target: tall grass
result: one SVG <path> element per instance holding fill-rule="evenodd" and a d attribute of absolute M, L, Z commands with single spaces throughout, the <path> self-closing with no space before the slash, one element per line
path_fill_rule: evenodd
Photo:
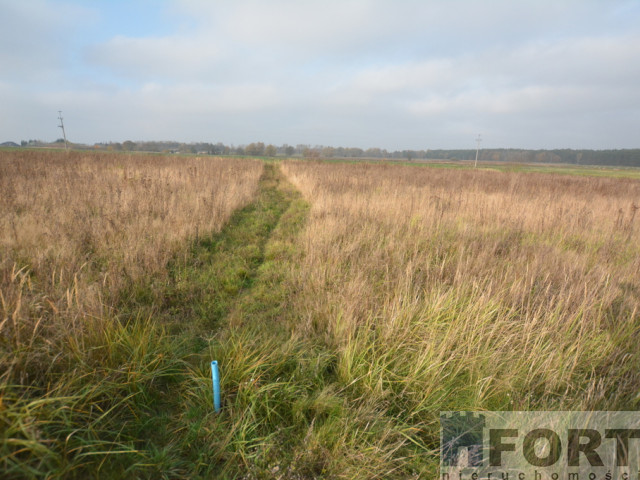
<path fill-rule="evenodd" d="M 434 478 L 438 469 L 438 411 L 462 409 L 637 409 L 640 405 L 640 317 L 639 181 L 635 180 L 404 166 L 330 164 L 289 161 L 279 167 L 249 161 L 126 156 L 32 155 L 1 158 L 0 181 L 9 193 L 0 212 L 2 252 L 0 375 L 0 470 L 8 478 L 83 477 L 89 474 L 106 478 Z M 221 364 L 223 409 L 213 414 L 208 363 L 213 358 Z"/>
<path fill-rule="evenodd" d="M 69 476 L 91 464 L 90 470 L 116 468 L 115 477 L 125 473 L 105 459 L 135 452 L 137 439 L 144 438 L 157 426 L 153 417 L 169 387 L 179 381 L 184 370 L 180 344 L 149 316 L 152 310 L 142 315 L 127 307 L 154 295 L 154 284 L 161 292 L 168 279 L 168 264 L 181 255 L 187 255 L 191 240 L 219 231 L 235 210 L 253 200 L 263 167 L 258 161 L 69 152 L 65 153 L 16 151 L 0 153 L 0 404 L 0 469 L 7 477 Z"/>
<path fill-rule="evenodd" d="M 313 206 L 303 240 L 306 254 L 301 266 L 296 302 L 307 336 L 319 336 L 338 353 L 339 380 L 359 395 L 377 398 L 389 414 L 408 422 L 429 421 L 434 411 L 456 409 L 637 409 L 640 405 L 640 350 L 637 343 L 640 333 L 640 226 L 636 211 L 640 201 L 640 182 L 635 180 L 367 165 L 328 165 L 319 163 L 287 162 L 282 169 Z"/>

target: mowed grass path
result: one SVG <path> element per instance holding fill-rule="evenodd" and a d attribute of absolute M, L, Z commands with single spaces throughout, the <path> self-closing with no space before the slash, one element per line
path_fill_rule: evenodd
<path fill-rule="evenodd" d="M 234 214 L 220 234 L 195 240 L 189 255 L 174 261 L 170 268 L 170 281 L 162 295 L 147 295 L 143 284 L 129 306 L 152 315 L 155 323 L 168 330 L 177 346 L 174 352 L 182 352 L 182 368 L 175 381 L 167 387 L 135 435 L 140 459 L 114 462 L 113 474 L 132 474 L 154 478 L 235 478 L 238 474 L 261 475 L 274 469 L 271 453 L 274 433 L 283 434 L 282 425 L 275 427 L 281 412 L 291 407 L 277 398 L 278 381 L 270 381 L 265 390 L 259 387 L 265 380 L 297 363 L 290 357 L 288 366 L 279 365 L 278 372 L 271 371 L 274 365 L 264 357 L 268 353 L 277 355 L 287 335 L 277 324 L 285 309 L 287 291 L 282 282 L 292 264 L 292 247 L 298 230 L 303 224 L 308 207 L 295 190 L 284 178 L 275 164 L 266 164 L 256 201 Z M 212 359 L 218 360 L 221 369 L 223 410 L 219 414 L 214 413 L 209 365 Z M 159 292 L 155 286 L 147 291 Z"/>
<path fill-rule="evenodd" d="M 275 165 L 267 164 L 260 182 L 257 200 L 234 214 L 229 223 L 220 234 L 195 240 L 190 256 L 175 261 L 170 268 L 172 283 L 162 299 L 162 311 L 173 319 L 178 328 L 195 328 L 195 332 L 207 332 L 220 326 L 220 322 L 231 310 L 240 297 L 254 286 L 259 268 L 264 262 L 266 246 L 281 217 L 291 204 L 293 190 L 285 191 L 282 185 L 284 181 Z"/>

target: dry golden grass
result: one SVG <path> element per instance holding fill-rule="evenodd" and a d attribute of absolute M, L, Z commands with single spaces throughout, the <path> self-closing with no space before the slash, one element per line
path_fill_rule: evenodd
<path fill-rule="evenodd" d="M 503 409 L 557 408 L 576 409 L 636 409 L 640 404 L 640 317 L 640 220 L 635 213 L 640 202 L 640 182 L 635 180 L 374 165 L 342 165 L 288 161 L 282 170 L 313 206 L 303 240 L 306 255 L 301 268 L 296 305 L 305 321 L 308 335 L 321 336 L 341 353 L 338 368 L 343 383 L 380 401 L 388 401 L 403 412 L 402 417 L 415 420 L 439 410 L 472 408 Z"/>
<path fill-rule="evenodd" d="M 186 241 L 203 233 L 218 232 L 234 210 L 250 202 L 254 195 L 263 166 L 257 161 L 69 152 L 5 151 L 0 153 L 0 328 L 3 340 L 0 358 L 0 380 L 27 384 L 38 379 L 43 370 L 50 370 L 62 351 L 68 348 L 84 349 L 89 336 L 96 333 L 89 326 L 115 316 L 114 307 L 123 295 L 129 295 L 141 277 L 165 276 L 167 263 L 188 245 Z"/>
<path fill-rule="evenodd" d="M 279 175 L 277 166 L 253 161 L 116 155 L 19 152 L 0 154 L 0 450 L 0 470 L 15 478 L 128 478 L 261 477 L 304 478 L 435 478 L 438 465 L 438 412 L 442 410 L 637 409 L 640 405 L 640 218 L 640 180 L 399 166 L 284 162 L 281 169 L 304 196 L 306 203 Z M 223 412 L 213 413 L 209 360 L 222 364 Z M 204 235 L 220 230 L 233 210 L 249 203 L 216 238 Z"/>

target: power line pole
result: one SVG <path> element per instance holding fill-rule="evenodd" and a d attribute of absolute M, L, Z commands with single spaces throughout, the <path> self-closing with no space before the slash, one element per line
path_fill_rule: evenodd
<path fill-rule="evenodd" d="M 60 111 L 58 111 L 59 115 L 58 118 L 60 122 L 60 125 L 57 126 L 62 129 L 64 141 L 65 143 L 65 150 L 69 149 L 68 148 L 67 140 L 63 122 L 62 112 Z"/>
<path fill-rule="evenodd" d="M 477 168 L 478 157 L 480 142 L 481 144 L 482 139 L 480 134 L 478 134 L 478 136 L 476 139 L 477 147 L 475 161 L 474 168 Z"/>

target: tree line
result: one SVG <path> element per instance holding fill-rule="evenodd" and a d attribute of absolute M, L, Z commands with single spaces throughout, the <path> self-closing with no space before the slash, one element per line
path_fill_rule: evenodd
<path fill-rule="evenodd" d="M 480 151 L 478 157 L 480 161 L 491 162 L 524 163 L 538 163 L 584 165 L 621 166 L 640 167 L 640 149 L 621 149 L 599 150 L 575 149 L 534 150 L 516 149 L 487 149 Z M 475 160 L 476 150 L 433 150 L 429 152 L 429 157 L 451 160 Z"/>
<path fill-rule="evenodd" d="M 75 144 L 73 148 L 91 148 L 99 150 L 150 152 L 183 154 L 218 155 L 239 155 L 272 157 L 281 156 L 311 158 L 384 159 L 409 161 L 424 160 L 473 161 L 476 155 L 476 149 L 451 149 L 389 150 L 378 148 L 339 147 L 303 144 L 292 145 L 284 144 L 278 146 L 261 142 L 255 142 L 244 145 L 227 145 L 221 142 L 214 143 L 202 142 L 188 143 L 173 141 L 135 141 L 127 140 L 123 142 L 109 142 L 97 143 L 92 146 Z M 570 149 L 533 150 L 523 149 L 480 149 L 478 159 L 483 162 L 534 163 L 616 166 L 640 167 L 640 149 L 614 149 L 604 150 Z M 47 146 L 52 144 L 36 140 L 22 140 L 21 147 Z"/>
<path fill-rule="evenodd" d="M 236 146 L 219 143 L 194 143 L 188 144 L 176 142 L 138 142 L 124 141 L 121 146 L 122 150 L 221 155 L 240 155 L 273 157 L 278 156 L 296 156 L 306 158 L 360 158 L 364 159 L 425 160 L 473 161 L 477 153 L 475 149 L 451 149 L 389 150 L 378 148 L 339 147 L 303 144 L 292 145 L 284 144 L 279 146 L 257 142 Z M 525 149 L 480 149 L 479 160 L 485 162 L 570 164 L 579 165 L 640 166 L 640 149 L 595 150 L 577 149 L 530 150 Z"/>

